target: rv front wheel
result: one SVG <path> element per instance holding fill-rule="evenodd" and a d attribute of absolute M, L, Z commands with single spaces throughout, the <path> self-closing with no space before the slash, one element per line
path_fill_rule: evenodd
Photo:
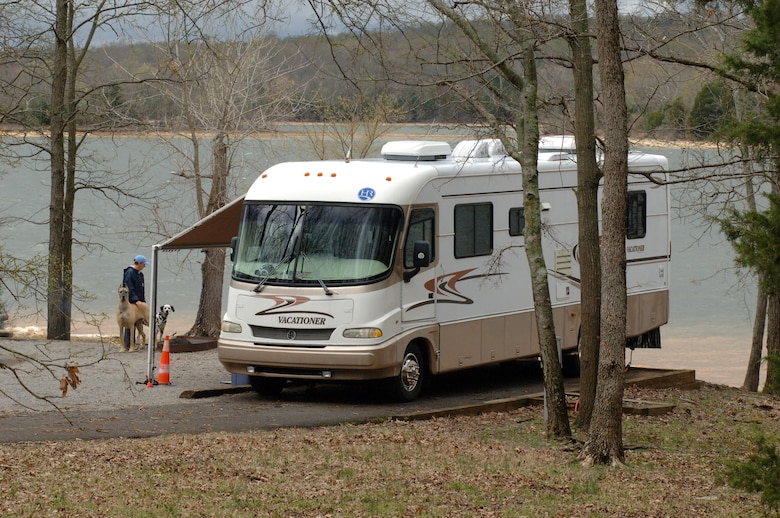
<path fill-rule="evenodd" d="M 405 351 L 399 374 L 391 380 L 391 389 L 396 399 L 406 402 L 411 401 L 417 398 L 422 390 L 426 375 L 425 360 L 420 347 L 416 344 L 410 344 Z"/>

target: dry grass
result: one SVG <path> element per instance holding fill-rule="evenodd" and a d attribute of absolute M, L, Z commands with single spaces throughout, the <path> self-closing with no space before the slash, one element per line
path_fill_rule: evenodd
<path fill-rule="evenodd" d="M 237 434 L 172 435 L 150 439 L 58 442 L 0 445 L 0 515 L 5 516 L 464 516 L 758 516 L 762 511 L 758 496 L 729 488 L 723 480 L 727 462 L 751 454 L 759 431 L 778 441 L 780 401 L 731 389 L 706 385 L 697 391 L 654 391 L 631 389 L 626 397 L 677 403 L 674 413 L 656 417 L 625 417 L 626 466 L 583 468 L 577 461 L 578 446 L 546 441 L 541 408 L 526 408 L 511 412 L 413 422 L 392 422 L 313 429 L 289 429 Z"/>

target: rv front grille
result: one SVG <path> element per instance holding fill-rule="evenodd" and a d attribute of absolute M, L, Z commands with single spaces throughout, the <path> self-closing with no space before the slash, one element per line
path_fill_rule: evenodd
<path fill-rule="evenodd" d="M 298 329 L 278 328 L 259 326 L 250 326 L 252 333 L 255 338 L 286 341 L 292 342 L 299 341 L 324 340 L 329 340 L 334 330 L 333 328 L 325 329 Z"/>

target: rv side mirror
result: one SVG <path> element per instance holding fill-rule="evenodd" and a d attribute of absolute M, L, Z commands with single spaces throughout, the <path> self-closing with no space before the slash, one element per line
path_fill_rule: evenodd
<path fill-rule="evenodd" d="M 238 240 L 237 236 L 235 236 L 231 238 L 230 246 L 231 250 L 230 257 L 231 262 L 235 262 L 235 256 L 237 249 L 237 244 Z"/>
<path fill-rule="evenodd" d="M 417 241 L 414 243 L 413 254 L 413 263 L 415 268 L 419 268 L 426 267 L 430 264 L 431 254 L 431 246 L 429 242 L 425 241 Z"/>
<path fill-rule="evenodd" d="M 408 282 L 419 272 L 422 267 L 426 267 L 430 264 L 431 258 L 431 244 L 426 241 L 415 241 L 413 248 L 413 261 L 414 269 L 404 272 L 403 278 L 404 282 Z"/>

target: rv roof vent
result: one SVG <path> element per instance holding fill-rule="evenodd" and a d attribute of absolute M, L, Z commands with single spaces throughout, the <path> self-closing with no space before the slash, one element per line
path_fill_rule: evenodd
<path fill-rule="evenodd" d="M 385 144 L 381 150 L 382 158 L 389 160 L 414 161 L 431 161 L 444 159 L 451 154 L 451 150 L 450 145 L 444 142 L 426 141 L 393 141 Z"/>
<path fill-rule="evenodd" d="M 479 140 L 465 140 L 458 143 L 453 151 L 453 157 L 465 159 L 470 158 L 506 157 L 507 153 L 501 141 L 497 139 L 481 139 Z"/>

